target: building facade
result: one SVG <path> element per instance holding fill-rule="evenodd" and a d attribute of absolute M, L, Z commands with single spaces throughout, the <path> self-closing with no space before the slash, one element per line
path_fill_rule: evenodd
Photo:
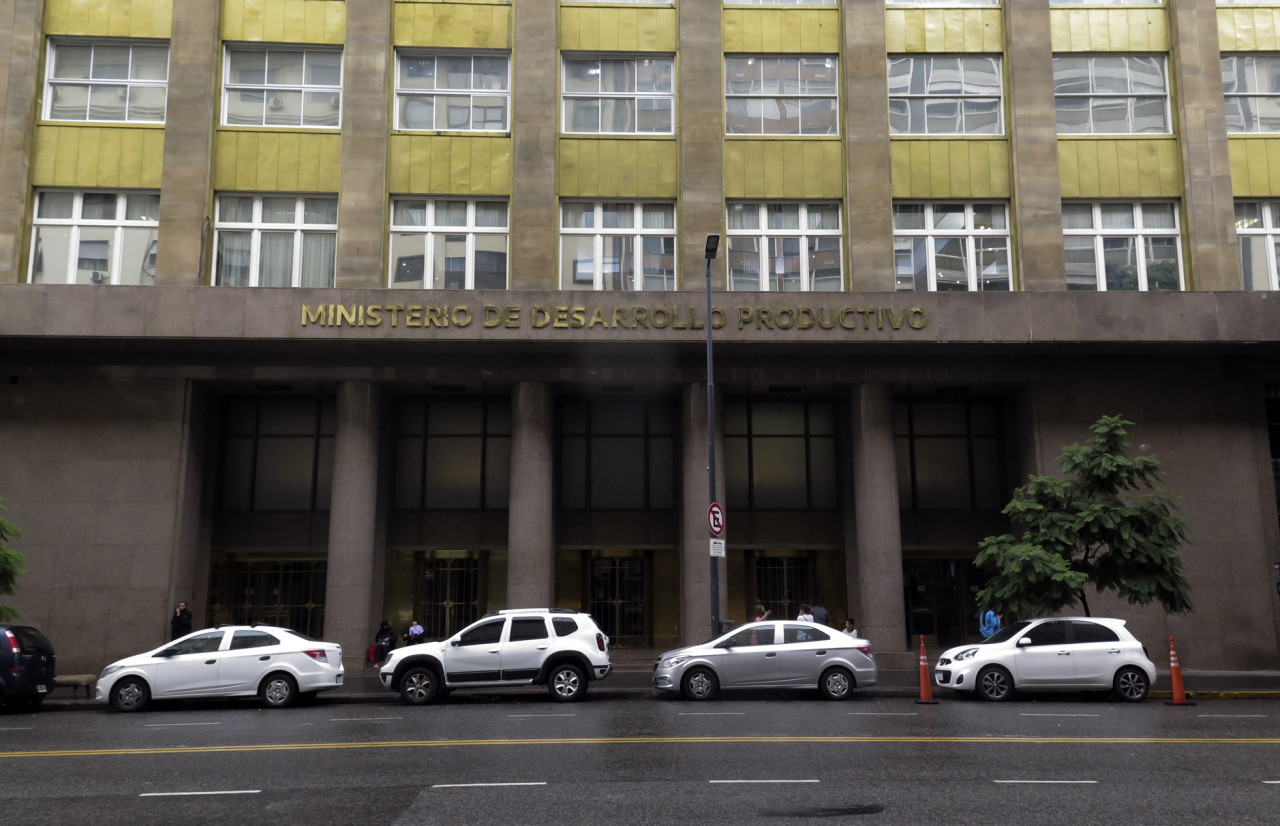
<path fill-rule="evenodd" d="M 274 622 L 340 642 L 355 659 L 383 618 L 402 628 L 414 617 L 440 638 L 493 608 L 548 605 L 591 611 L 618 645 L 659 649 L 709 636 L 715 566 L 720 617 L 741 622 L 758 600 L 783 615 L 820 600 L 838 621 L 851 616 L 890 666 L 910 666 L 921 635 L 931 647 L 976 637 L 977 542 L 1010 527 L 999 511 L 1026 474 L 1054 472 L 1059 452 L 1103 413 L 1131 418 L 1136 450 L 1159 456 L 1188 516 L 1191 538 L 1182 551 L 1197 613 L 1187 617 L 1091 598 L 1095 612 L 1122 615 L 1155 652 L 1174 634 L 1191 668 L 1272 668 L 1280 651 L 1280 525 L 1274 468 L 1280 455 L 1280 281 L 1280 2 L 1015 0 L 743 0 L 16 0 L 0 12 L 0 181 L 12 195 L 0 213 L 0 488 L 29 564 L 15 604 L 54 640 L 65 669 L 87 670 L 160 641 L 178 599 L 206 622 Z M 725 557 L 708 555 L 709 454 L 727 521 Z M 707 326 L 714 341 L 714 420 L 707 421 Z"/>

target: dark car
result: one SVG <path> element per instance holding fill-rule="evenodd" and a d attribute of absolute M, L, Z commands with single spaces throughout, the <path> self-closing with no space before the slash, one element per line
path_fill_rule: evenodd
<path fill-rule="evenodd" d="M 0 625 L 0 705 L 12 710 L 33 710 L 38 708 L 55 684 L 55 653 L 49 641 L 35 627 L 16 625 Z"/>

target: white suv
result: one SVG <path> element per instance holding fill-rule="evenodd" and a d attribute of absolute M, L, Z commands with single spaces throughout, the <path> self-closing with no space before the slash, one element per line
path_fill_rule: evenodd
<path fill-rule="evenodd" d="M 533 685 L 546 685 L 552 698 L 559 701 L 574 701 L 583 698 L 589 681 L 604 679 L 611 670 L 608 648 L 609 640 L 589 615 L 566 609 L 513 609 L 490 613 L 447 640 L 417 644 L 393 650 L 378 674 L 384 688 L 399 692 L 407 704 L 424 705 L 456 688 L 485 688 Z"/>

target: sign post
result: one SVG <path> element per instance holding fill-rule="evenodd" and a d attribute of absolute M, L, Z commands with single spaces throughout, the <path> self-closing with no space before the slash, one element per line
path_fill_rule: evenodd
<path fill-rule="evenodd" d="M 705 257 L 706 312 L 705 322 L 706 336 L 707 408 L 707 443 L 709 498 L 708 520 L 711 533 L 710 566 L 711 630 L 713 638 L 721 634 L 721 622 L 719 614 L 719 559 L 724 556 L 724 541 L 721 537 L 724 524 L 723 512 L 717 500 L 715 445 L 716 425 L 714 395 L 713 342 L 712 336 L 713 324 L 713 314 L 711 290 L 711 262 L 716 256 L 720 236 L 714 234 L 706 236 Z M 713 515 L 718 513 L 720 530 L 715 529 Z M 716 541 L 720 542 L 718 555 Z"/>

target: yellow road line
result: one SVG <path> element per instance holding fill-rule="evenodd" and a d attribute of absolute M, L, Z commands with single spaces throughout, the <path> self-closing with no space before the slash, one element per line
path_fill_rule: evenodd
<path fill-rule="evenodd" d="M 628 737 L 507 739 L 353 742 L 169 747 L 22 751 L 0 752 L 0 758 L 234 753 L 249 752 L 416 748 L 472 746 L 683 744 L 804 743 L 813 744 L 845 744 L 868 743 L 907 744 L 929 743 L 938 744 L 1173 744 L 1280 745 L 1280 738 L 1174 737 L 1036 737 L 1006 736 L 975 737 L 849 736 L 806 737 L 802 736 L 742 736 L 738 737 Z"/>

